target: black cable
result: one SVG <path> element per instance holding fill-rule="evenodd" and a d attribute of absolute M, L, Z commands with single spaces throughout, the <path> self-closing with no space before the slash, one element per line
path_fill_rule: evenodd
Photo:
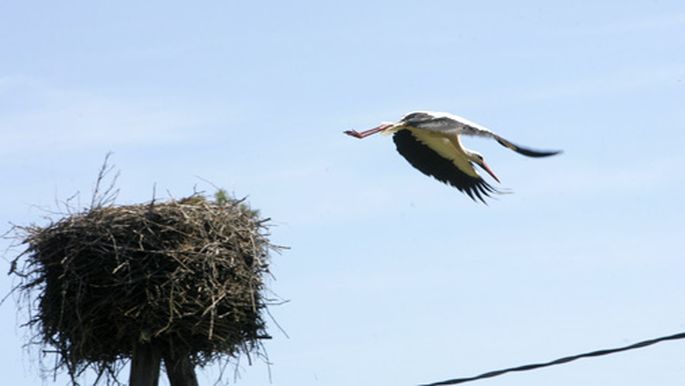
<path fill-rule="evenodd" d="M 611 349 L 606 349 L 565 357 L 543 363 L 531 364 L 510 368 L 492 371 L 481 374 L 477 376 L 447 380 L 428 384 L 420 385 L 423 386 L 431 386 L 454 385 L 478 380 L 482 379 L 496 377 L 511 372 L 519 372 L 532 370 L 545 367 L 563 364 L 583 358 L 602 356 L 624 351 L 632 350 L 649 346 L 663 341 L 685 339 L 685 332 L 648 340 L 622 347 Z"/>

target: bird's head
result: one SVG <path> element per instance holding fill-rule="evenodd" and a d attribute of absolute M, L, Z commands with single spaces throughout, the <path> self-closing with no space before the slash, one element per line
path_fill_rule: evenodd
<path fill-rule="evenodd" d="M 466 150 L 467 158 L 468 156 L 469 161 L 479 166 L 490 175 L 499 183 L 500 181 L 499 179 L 485 161 L 483 156 L 479 153 L 474 151 Z"/>

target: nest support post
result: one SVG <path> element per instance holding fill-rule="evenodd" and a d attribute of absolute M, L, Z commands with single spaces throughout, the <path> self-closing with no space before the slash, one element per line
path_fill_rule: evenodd
<path fill-rule="evenodd" d="M 161 352 L 156 345 L 149 343 L 138 343 L 134 350 L 131 362 L 130 379 L 129 386 L 158 386 L 161 361 Z"/>
<path fill-rule="evenodd" d="M 163 353 L 162 355 L 168 379 L 169 379 L 170 386 L 198 386 L 198 383 L 194 368 L 189 356 L 169 353 Z"/>

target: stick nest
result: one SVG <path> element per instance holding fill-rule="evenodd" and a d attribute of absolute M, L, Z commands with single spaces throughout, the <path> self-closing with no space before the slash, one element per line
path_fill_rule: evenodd
<path fill-rule="evenodd" d="M 240 200 L 228 199 L 211 202 L 198 194 L 185 199 L 159 203 L 117 206 L 100 206 L 67 216 L 44 227 L 32 226 L 18 228 L 27 249 L 13 262 L 11 273 L 20 278 L 17 288 L 27 297 L 30 316 L 27 325 L 35 331 L 34 341 L 51 348 L 59 357 L 54 370 L 65 367 L 73 379 L 89 366 L 95 366 L 100 376 L 121 370 L 121 359 L 130 358 L 137 342 L 151 342 L 175 356 L 188 356 L 195 365 L 203 365 L 217 357 L 232 358 L 243 352 L 248 354 L 259 347 L 260 339 L 268 338 L 262 313 L 269 302 L 264 296 L 269 252 L 279 248 L 269 243 L 266 221 Z"/>

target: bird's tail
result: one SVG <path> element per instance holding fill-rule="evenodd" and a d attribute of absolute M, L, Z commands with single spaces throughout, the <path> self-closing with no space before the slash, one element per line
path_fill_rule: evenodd
<path fill-rule="evenodd" d="M 530 157 L 545 157 L 554 155 L 558 154 L 562 152 L 561 150 L 551 151 L 544 151 L 527 148 L 517 145 L 499 136 L 494 136 L 497 142 L 506 147 L 520 154 Z"/>

